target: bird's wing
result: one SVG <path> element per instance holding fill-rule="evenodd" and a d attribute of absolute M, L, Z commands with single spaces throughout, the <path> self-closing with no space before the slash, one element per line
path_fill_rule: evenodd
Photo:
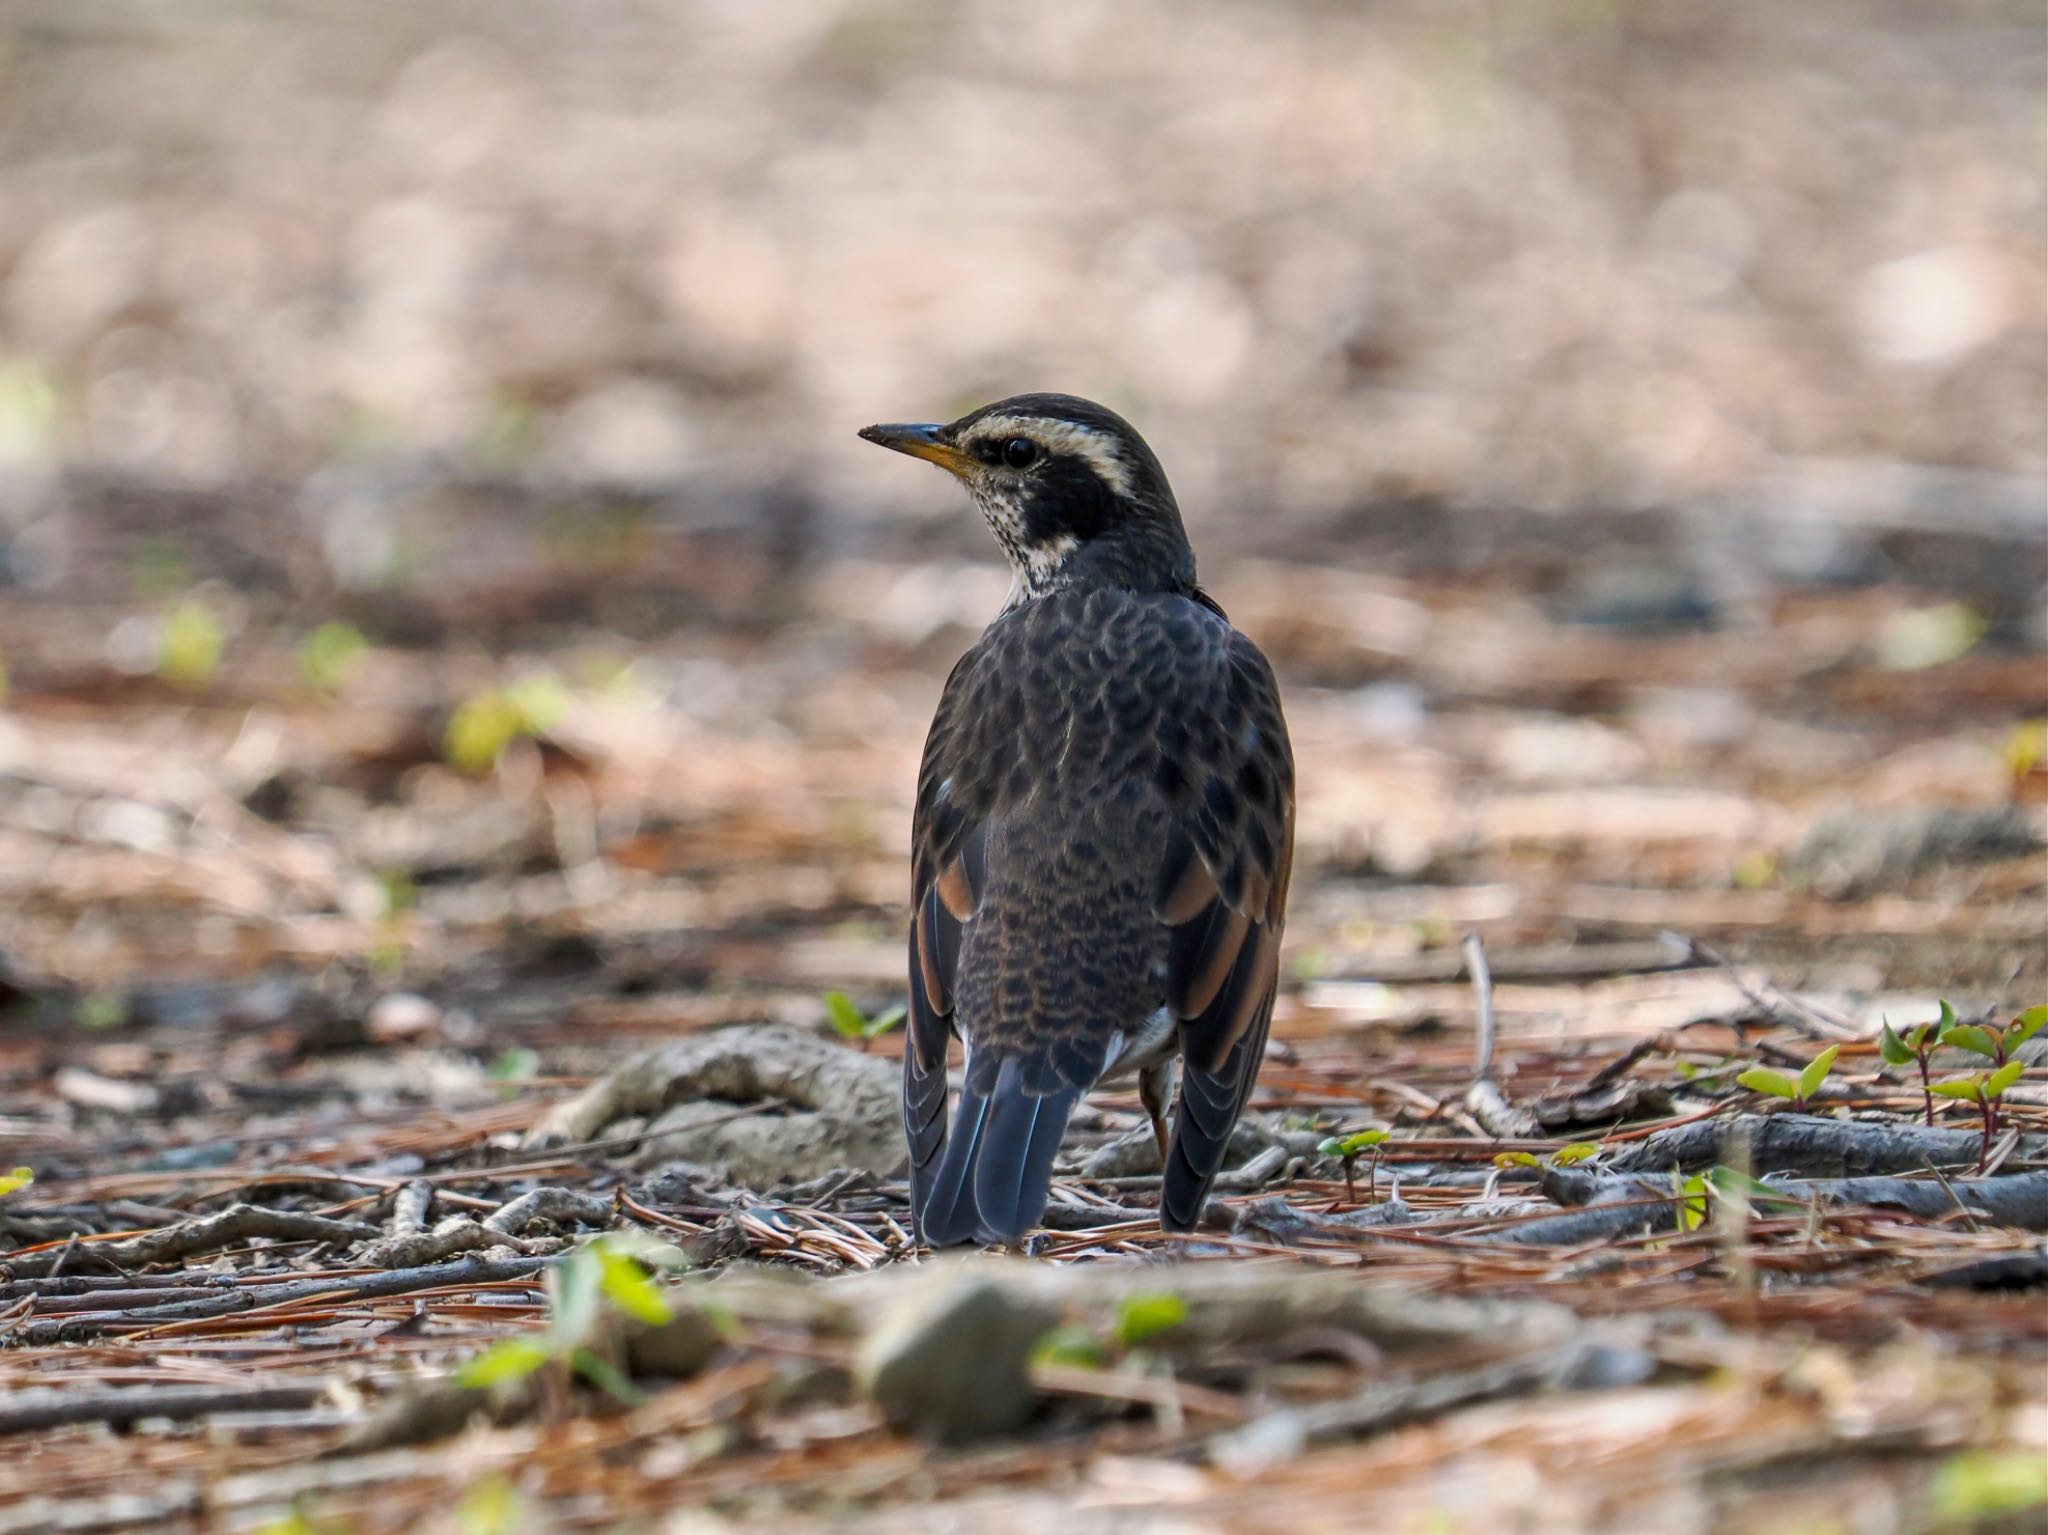
<path fill-rule="evenodd" d="M 1165 1000 L 1178 1020 L 1187 1063 L 1161 1217 L 1176 1229 L 1193 1224 L 1258 1068 L 1272 999 L 1292 840 L 1293 765 L 1271 670 L 1250 642 L 1193 604 L 1097 593 L 1085 604 L 1045 600 L 993 627 L 950 677 L 926 745 L 914 816 L 910 1031 L 905 1050 L 904 1101 L 914 1211 L 926 1242 L 1013 1240 L 1036 1221 L 1066 1117 L 1103 1069 L 1113 1035 L 1159 1004 L 1149 956 L 1166 957 Z M 975 940 L 993 956 L 1019 952 L 1044 960 L 1042 925 L 1074 931 L 1070 918 L 1098 923 L 1090 959 L 1060 959 L 1022 1014 L 1000 1006 L 977 1021 L 956 1125 L 948 1136 L 945 1058 L 959 989 L 988 985 L 988 976 L 959 973 L 967 924 L 1000 924 Z M 1096 883 L 1071 865 L 1067 883 L 1020 896 L 1009 860 L 1026 847 L 1058 860 L 1090 843 L 1111 861 L 1138 859 L 1136 908 L 1118 919 L 1112 868 Z M 1047 823 L 1044 797 L 1061 775 L 1082 775 L 1088 786 L 1072 822 Z M 992 919 L 983 902 L 992 887 L 1008 891 Z M 1110 903 L 1059 915 L 1055 907 Z"/>
<path fill-rule="evenodd" d="M 953 1026 L 953 991 L 964 923 L 973 911 L 985 876 L 986 824 L 940 787 L 953 753 L 951 715 L 958 706 L 957 690 L 966 659 L 950 679 L 926 746 L 917 794 L 913 835 L 913 916 L 909 947 L 909 1000 L 903 1074 L 903 1100 L 912 1208 L 920 1223 L 933 1174 L 947 1139 L 947 1053 Z"/>
<path fill-rule="evenodd" d="M 1224 665 L 1195 700 L 1163 719 L 1156 784 L 1172 806 L 1173 828 L 1161 870 L 1155 909 L 1172 930 L 1167 975 L 1167 1004 L 1180 1021 L 1183 1062 L 1181 1089 L 1162 1189 L 1161 1220 L 1168 1229 L 1189 1230 L 1198 1218 L 1262 1061 L 1278 974 L 1278 953 L 1291 871 L 1294 809 L 1292 757 L 1272 670 L 1252 642 L 1231 630 Z"/>

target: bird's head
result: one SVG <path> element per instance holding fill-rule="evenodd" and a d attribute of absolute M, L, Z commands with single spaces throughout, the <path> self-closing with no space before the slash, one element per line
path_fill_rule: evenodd
<path fill-rule="evenodd" d="M 1146 589 L 1193 590 L 1194 561 L 1169 484 L 1157 459 L 1138 433 L 1116 413 L 1080 398 L 1055 394 L 1018 395 L 983 407 L 949 424 L 891 424 L 866 427 L 859 435 L 871 442 L 936 463 L 961 480 L 1001 543 L 1016 573 L 1013 602 L 1082 580 Z"/>

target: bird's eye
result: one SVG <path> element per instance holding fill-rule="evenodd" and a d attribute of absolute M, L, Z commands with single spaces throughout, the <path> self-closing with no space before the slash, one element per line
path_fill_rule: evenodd
<path fill-rule="evenodd" d="M 1038 456 L 1038 446 L 1028 438 L 1014 437 L 1004 443 L 1002 450 L 1003 461 L 1009 468 L 1021 470 L 1029 466 Z"/>

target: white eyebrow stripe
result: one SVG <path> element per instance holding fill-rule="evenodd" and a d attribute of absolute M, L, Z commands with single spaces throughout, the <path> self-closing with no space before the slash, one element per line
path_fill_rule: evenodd
<path fill-rule="evenodd" d="M 1082 458 L 1117 496 L 1129 496 L 1131 489 L 1131 469 L 1114 435 L 1077 424 L 1049 418 L 1008 414 L 986 417 L 975 423 L 969 436 L 976 441 L 1013 436 L 1027 437 L 1051 452 L 1066 453 Z"/>

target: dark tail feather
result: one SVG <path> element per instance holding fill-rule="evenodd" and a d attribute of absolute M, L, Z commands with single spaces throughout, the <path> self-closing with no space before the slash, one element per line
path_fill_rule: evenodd
<path fill-rule="evenodd" d="M 1065 1085 L 1049 1093 L 1028 1093 L 1017 1061 L 1003 1060 L 986 1093 L 976 1091 L 971 1070 L 958 1106 L 955 1124 L 917 1213 L 922 1240 L 935 1247 L 968 1242 L 1014 1243 L 1037 1224 L 1048 1196 L 1052 1165 L 1069 1117 L 1083 1090 Z"/>
<path fill-rule="evenodd" d="M 989 1098 L 975 1091 L 970 1081 L 962 1089 L 952 1129 L 944 1144 L 944 1153 L 922 1191 L 922 1203 L 913 1206 L 920 1237 L 928 1246 L 941 1247 L 975 1241 L 977 1214 L 972 1192 L 973 1172 L 989 1117 Z"/>
<path fill-rule="evenodd" d="M 974 1199 L 979 1212 L 977 1239 L 985 1243 L 1015 1243 L 1038 1223 L 1047 1202 L 1052 1166 L 1070 1115 L 1082 1092 L 1078 1087 L 1059 1086 L 1048 1092 L 1027 1092 L 1017 1061 L 1004 1061 L 993 1094 L 989 1126 L 974 1172 Z"/>
<path fill-rule="evenodd" d="M 1216 1072 L 1201 1071 L 1183 1060 L 1179 1100 L 1161 1193 L 1161 1224 L 1166 1230 L 1184 1232 L 1194 1229 L 1222 1163 L 1230 1137 L 1261 1063 L 1269 1029 L 1272 1000 L 1270 991 L 1247 1029 Z"/>

